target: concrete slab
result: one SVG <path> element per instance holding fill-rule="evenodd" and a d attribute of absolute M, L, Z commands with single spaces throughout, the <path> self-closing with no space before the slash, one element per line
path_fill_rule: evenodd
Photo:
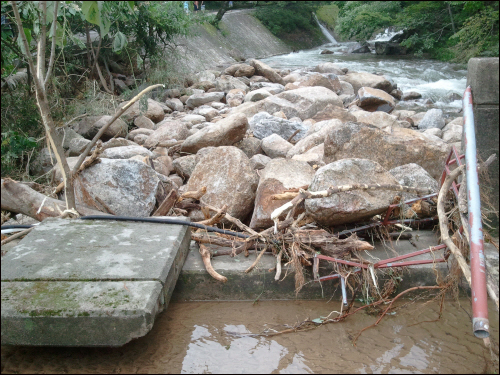
<path fill-rule="evenodd" d="M 1 320 L 1 335 L 2 345 L 105 346 L 120 346 L 134 338 L 145 335 L 152 327 L 156 315 L 167 307 L 189 247 L 190 231 L 188 226 L 133 222 L 66 220 L 61 219 L 47 219 L 38 226 L 3 257 L 1 268 L 2 309 Z"/>
<path fill-rule="evenodd" d="M 257 253 L 251 253 L 247 259 L 242 253 L 233 258 L 226 256 L 212 257 L 212 264 L 215 270 L 229 280 L 225 283 L 221 283 L 213 279 L 206 271 L 200 256 L 198 245 L 192 241 L 187 259 L 180 275 L 172 299 L 178 301 L 201 300 L 257 300 L 308 299 L 327 299 L 340 297 L 339 280 L 331 280 L 320 283 L 312 281 L 311 267 L 305 267 L 305 276 L 306 284 L 296 296 L 293 270 L 289 269 L 287 277 L 279 281 L 274 281 L 275 271 L 275 257 L 266 254 L 262 257 L 256 268 L 247 274 L 243 272 L 256 260 Z M 385 259 L 438 245 L 438 239 L 434 232 L 427 230 L 413 232 L 413 239 L 414 247 L 409 240 L 393 241 L 389 243 L 374 242 L 375 249 L 362 254 L 363 258 L 375 262 L 379 259 Z M 414 286 L 436 285 L 436 274 L 434 269 L 442 271 L 445 276 L 448 272 L 446 263 L 436 263 L 407 267 L 399 287 L 401 291 Z M 498 251 L 490 244 L 485 244 L 485 252 L 492 265 L 492 272 L 498 276 Z M 332 273 L 332 267 L 327 261 L 320 261 L 320 275 L 324 276 Z M 425 254 L 407 260 L 434 259 L 432 254 Z M 433 255 L 440 258 L 443 254 L 443 250 L 439 250 Z M 283 267 L 282 279 L 288 269 Z"/>

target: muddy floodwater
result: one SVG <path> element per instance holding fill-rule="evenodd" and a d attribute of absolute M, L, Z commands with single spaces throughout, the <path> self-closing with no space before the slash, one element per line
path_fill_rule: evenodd
<path fill-rule="evenodd" d="M 386 317 L 377 327 L 366 330 L 359 338 L 354 348 L 351 341 L 361 329 L 375 322 L 376 316 L 361 311 L 343 322 L 326 325 L 307 332 L 292 333 L 271 337 L 255 337 L 243 335 L 247 333 L 258 333 L 267 328 L 280 330 L 299 321 L 318 318 L 340 308 L 339 302 L 305 301 L 223 302 L 199 302 L 171 303 L 167 311 L 160 315 L 152 331 L 146 336 L 119 348 L 76 348 L 2 347 L 2 373 L 9 373 L 498 373 L 498 364 L 491 361 L 490 351 L 484 347 L 483 342 L 472 335 L 470 320 L 470 302 L 465 298 L 458 303 L 450 300 L 445 303 L 443 316 L 439 322 L 427 322 L 437 319 L 440 303 L 433 302 L 425 304 L 421 301 L 415 302 Z M 498 315 L 490 304 L 491 340 L 498 349 Z"/>

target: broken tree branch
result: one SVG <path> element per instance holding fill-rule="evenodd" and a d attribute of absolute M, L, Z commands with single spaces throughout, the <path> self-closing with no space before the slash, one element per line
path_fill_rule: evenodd
<path fill-rule="evenodd" d="M 128 102 L 124 107 L 117 111 L 107 124 L 102 127 L 85 149 L 78 160 L 73 169 L 73 173 L 77 172 L 82 164 L 92 148 L 108 128 L 127 110 L 138 100 L 145 94 L 155 88 L 160 87 L 164 87 L 164 84 L 157 84 L 148 87 L 142 91 Z"/>
<path fill-rule="evenodd" d="M 471 285 L 471 271 L 458 247 L 454 244 L 449 235 L 448 225 L 449 223 L 446 215 L 444 201 L 447 195 L 453 181 L 462 173 L 465 166 L 462 165 L 451 172 L 445 179 L 443 183 L 438 196 L 437 209 L 439 220 L 441 236 L 442 242 L 447 245 L 447 246 L 455 257 L 469 285 Z"/>
<path fill-rule="evenodd" d="M 40 221 L 48 217 L 58 217 L 62 211 L 67 210 L 64 202 L 51 198 L 42 194 L 19 182 L 8 178 L 1 180 L 1 209 L 17 213 L 21 213 Z M 103 213 L 78 204 L 76 208 L 81 215 L 102 215 Z"/>
<path fill-rule="evenodd" d="M 203 262 L 208 273 L 215 279 L 224 283 L 227 281 L 227 278 L 217 273 L 213 268 L 210 261 L 211 256 L 210 252 L 205 245 L 201 244 L 200 243 L 200 247 L 199 251 L 201 255 Z"/>

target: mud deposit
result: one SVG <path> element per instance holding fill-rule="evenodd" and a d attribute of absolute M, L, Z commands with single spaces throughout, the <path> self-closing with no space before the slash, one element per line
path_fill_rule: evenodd
<path fill-rule="evenodd" d="M 375 322 L 376 316 L 361 312 L 340 323 L 326 325 L 307 332 L 294 333 L 265 338 L 240 335 L 246 333 L 260 333 L 264 328 L 285 329 L 283 325 L 327 315 L 340 307 L 338 302 L 305 301 L 261 302 L 254 304 L 250 302 L 206 302 L 172 303 L 166 312 L 160 315 L 152 331 L 145 337 L 118 348 L 68 348 L 2 347 L 2 373 L 485 373 L 498 373 L 498 363 L 492 364 L 489 350 L 471 332 L 470 318 L 464 310 L 470 313 L 470 301 L 461 300 L 461 308 L 457 302 L 447 301 L 440 322 L 426 322 L 437 319 L 440 305 L 436 302 L 424 304 L 420 301 L 400 309 L 394 315 L 386 316 L 379 325 L 364 332 L 354 348 L 351 341 L 361 329 Z M 491 337 L 494 347 L 498 348 L 498 315 L 490 304 Z"/>

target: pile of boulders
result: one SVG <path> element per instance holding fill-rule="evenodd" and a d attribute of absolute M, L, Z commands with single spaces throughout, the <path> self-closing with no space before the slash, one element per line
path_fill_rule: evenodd
<path fill-rule="evenodd" d="M 272 226 L 271 212 L 286 202 L 272 199 L 273 194 L 308 186 L 311 191 L 324 190 L 331 186 L 351 184 L 400 184 L 437 190 L 445 160 L 452 146 L 461 143 L 462 118 L 445 119 L 441 110 L 433 109 L 420 113 L 407 110 L 395 110 L 398 100 L 418 100 L 418 93 L 402 93 L 393 82 L 383 76 L 362 72 L 353 72 L 330 63 L 324 63 L 310 69 L 290 70 L 276 70 L 257 60 L 251 60 L 247 63 L 233 64 L 223 71 L 207 70 L 196 75 L 192 86 L 186 89 L 169 89 L 156 96 L 159 100 L 148 99 L 146 111 L 137 102 L 106 131 L 100 162 L 84 170 L 75 181 L 77 202 L 105 211 L 96 202 L 103 201 L 109 212 L 129 216 L 150 216 L 172 188 L 181 193 L 207 187 L 201 201 L 217 208 L 227 205 L 227 213 L 247 223 L 255 230 Z M 317 223 L 329 226 L 364 220 L 382 212 L 393 202 L 395 192 L 383 190 L 341 192 L 325 198 L 306 200 L 305 210 Z M 63 146 L 67 150 L 71 167 L 95 134 L 110 119 L 109 115 L 85 118 L 65 132 Z M 34 165 L 41 172 L 51 168 L 46 150 Z M 201 210 L 194 207 L 187 212 L 191 219 L 197 221 L 206 218 Z"/>

